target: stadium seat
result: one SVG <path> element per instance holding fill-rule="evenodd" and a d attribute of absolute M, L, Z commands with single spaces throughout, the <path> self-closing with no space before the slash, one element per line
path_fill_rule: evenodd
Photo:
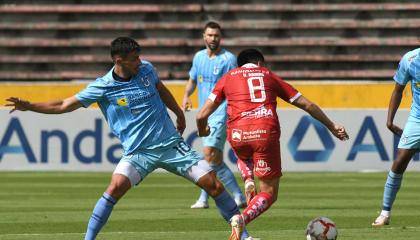
<path fill-rule="evenodd" d="M 92 79 L 106 72 L 112 64 L 108 54 L 110 42 L 117 36 L 130 36 L 138 40 L 142 48 L 142 58 L 151 61 L 157 68 L 162 79 L 187 79 L 192 58 L 195 52 L 204 47 L 201 37 L 201 29 L 208 20 L 215 20 L 220 22 L 224 30 L 223 46 L 235 53 L 245 48 L 256 47 L 264 53 L 271 68 L 287 80 L 309 80 L 314 79 L 339 80 L 343 79 L 366 80 L 390 80 L 403 53 L 418 46 L 418 30 L 420 26 L 420 3 L 398 3 L 388 0 L 377 3 L 359 3 L 347 0 L 331 4 L 294 4 L 272 0 L 261 3 L 222 3 L 215 1 L 204 4 L 175 1 L 169 4 L 142 3 L 134 4 L 118 4 L 118 0 L 111 4 L 93 4 L 89 1 L 79 1 L 79 4 L 57 4 L 53 1 L 45 1 L 41 4 L 0 4 L 0 81 L 25 81 L 29 80 L 66 81 L 74 79 Z"/>

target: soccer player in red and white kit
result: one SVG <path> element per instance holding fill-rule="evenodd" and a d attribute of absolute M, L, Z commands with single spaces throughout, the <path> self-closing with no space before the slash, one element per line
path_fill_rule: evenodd
<path fill-rule="evenodd" d="M 341 140 L 348 140 L 348 135 L 344 127 L 333 123 L 318 106 L 307 99 L 293 87 L 264 67 L 264 57 L 257 49 L 248 49 L 241 52 L 237 58 L 238 68 L 231 70 L 220 79 L 197 116 L 198 136 L 206 136 L 211 132 L 207 124 L 207 117 L 227 98 L 227 111 L 228 115 L 227 128 L 227 138 L 238 158 L 238 163 L 248 196 L 248 205 L 242 214 L 235 215 L 231 220 L 232 232 L 230 239 L 239 240 L 245 225 L 252 221 L 269 208 L 277 199 L 280 178 L 282 175 L 280 149 L 280 127 L 276 110 L 278 97 L 309 113 L 313 117 L 325 125 L 334 136 Z M 257 194 L 249 191 L 255 191 L 253 180 L 254 173 L 259 179 L 259 186 L 260 192 Z M 249 189 L 249 185 L 254 186 Z"/>

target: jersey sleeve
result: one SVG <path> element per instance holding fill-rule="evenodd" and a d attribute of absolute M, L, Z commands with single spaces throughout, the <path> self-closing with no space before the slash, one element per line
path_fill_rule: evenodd
<path fill-rule="evenodd" d="M 105 88 L 103 84 L 102 83 L 101 79 L 98 79 L 93 82 L 92 82 L 84 89 L 75 95 L 76 99 L 80 101 L 84 107 L 89 107 L 92 103 L 100 101 L 100 100 L 104 94 L 105 90 Z"/>
<path fill-rule="evenodd" d="M 237 63 L 235 55 L 231 54 L 230 53 L 228 60 L 228 68 L 227 70 L 229 71 L 235 68 L 237 68 Z"/>
<path fill-rule="evenodd" d="M 294 87 L 283 80 L 278 76 L 273 73 L 271 73 L 272 78 L 276 81 L 277 85 L 277 96 L 284 100 L 285 101 L 290 103 L 294 102 L 297 98 L 301 96 L 301 92 L 300 94 Z"/>
<path fill-rule="evenodd" d="M 213 90 L 210 94 L 208 98 L 210 100 L 216 103 L 222 103 L 225 99 L 225 91 L 224 93 L 226 79 L 230 76 L 227 74 L 226 74 L 217 82 Z"/>
<path fill-rule="evenodd" d="M 396 72 L 393 78 L 398 84 L 402 85 L 406 85 L 407 83 L 410 79 L 409 70 L 408 72 L 409 66 L 409 61 L 412 56 L 411 52 L 408 52 L 402 57 L 400 61 Z"/>
<path fill-rule="evenodd" d="M 197 68 L 198 54 L 196 54 L 193 59 L 192 64 L 192 66 L 189 72 L 189 75 L 190 79 L 191 79 L 196 82 L 197 80 Z"/>

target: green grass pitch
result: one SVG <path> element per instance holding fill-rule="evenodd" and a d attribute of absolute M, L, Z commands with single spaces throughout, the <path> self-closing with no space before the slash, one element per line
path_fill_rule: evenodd
<path fill-rule="evenodd" d="M 252 236 L 265 240 L 276 240 L 281 239 L 294 240 L 305 239 L 304 233 L 307 223 L 316 216 L 326 216 L 336 221 L 340 240 L 375 240 L 416 240 L 420 239 L 420 173 L 407 172 L 394 207 L 391 225 L 381 229 L 374 229 L 369 226 L 380 210 L 384 182 L 387 173 L 290 173 L 286 172 L 281 181 L 278 201 L 258 219 L 247 226 Z M 70 240 L 83 239 L 85 229 L 92 210 L 97 200 L 109 182 L 111 173 L 68 173 L 46 172 L 0 172 L 0 240 L 28 239 L 33 240 Z M 174 240 L 203 239 L 229 239 L 230 228 L 219 215 L 213 201 L 208 210 L 198 210 L 189 208 L 198 195 L 199 189 L 184 179 L 171 174 L 157 173 L 151 175 L 138 187 L 129 191 L 127 195 L 117 204 L 108 222 L 97 239 L 118 240 L 140 239 L 145 240 L 170 239 Z"/>

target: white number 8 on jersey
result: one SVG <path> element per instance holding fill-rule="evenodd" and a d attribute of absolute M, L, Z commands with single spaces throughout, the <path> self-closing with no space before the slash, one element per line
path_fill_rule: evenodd
<path fill-rule="evenodd" d="M 246 81 L 248 81 L 248 85 L 250 94 L 251 102 L 264 102 L 266 99 L 266 95 L 264 86 L 263 77 L 251 77 Z M 260 91 L 260 95 L 262 95 L 258 98 L 255 97 L 255 93 L 256 91 Z M 255 82 L 258 81 L 258 85 L 254 85 L 254 81 Z"/>

